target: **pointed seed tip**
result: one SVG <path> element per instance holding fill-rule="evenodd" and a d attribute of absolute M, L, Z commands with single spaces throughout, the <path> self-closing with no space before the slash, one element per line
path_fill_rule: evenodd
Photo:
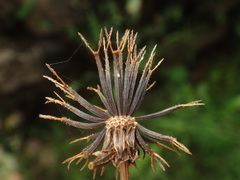
<path fill-rule="evenodd" d="M 51 68 L 50 64 L 46 63 L 45 65 L 46 65 L 48 69 L 52 69 Z"/>

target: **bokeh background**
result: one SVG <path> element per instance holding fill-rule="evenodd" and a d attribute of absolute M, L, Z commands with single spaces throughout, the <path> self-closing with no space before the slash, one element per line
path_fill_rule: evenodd
<path fill-rule="evenodd" d="M 80 172 L 81 165 L 74 165 L 68 170 L 66 164 L 62 165 L 62 161 L 80 151 L 87 143 L 83 142 L 70 145 L 69 142 L 90 133 L 67 126 L 58 122 L 41 119 L 37 118 L 40 113 L 72 117 L 72 114 L 54 104 L 44 104 L 46 96 L 54 96 L 53 90 L 59 92 L 52 84 L 41 76 L 50 74 L 44 63 L 53 63 L 52 67 L 74 88 L 84 97 L 97 104 L 99 103 L 97 95 L 85 89 L 89 86 L 95 87 L 99 83 L 95 63 L 92 56 L 76 33 L 81 32 L 93 47 L 97 47 L 99 31 L 102 27 L 113 28 L 123 34 L 126 28 L 139 32 L 138 44 L 139 48 L 147 44 L 149 52 L 154 45 L 158 44 L 156 56 L 156 61 L 165 57 L 164 63 L 155 71 L 152 79 L 157 81 L 156 85 L 149 91 L 138 113 L 143 114 L 158 111 L 176 104 L 202 99 L 206 106 L 184 108 L 168 115 L 151 121 L 141 122 L 144 126 L 160 133 L 176 137 L 192 151 L 192 156 L 180 152 L 180 156 L 173 152 L 151 146 L 167 160 L 171 166 L 164 173 L 159 166 L 155 174 L 151 169 L 150 160 L 147 156 L 137 162 L 138 169 L 131 168 L 132 179 L 149 180 L 161 179 L 170 180 L 184 179 L 207 180 L 217 179 L 226 180 L 233 180 L 240 179 L 240 144 L 239 140 L 240 132 L 240 73 L 240 0 L 201 0 L 173 0 L 169 1 L 149 0 L 132 0 L 118 1 L 104 0 L 100 1 L 92 0 L 0 0 L 0 7 L 0 176 L 0 180 L 47 180 L 58 179 L 79 180 L 92 179 L 92 172 L 87 168 Z M 114 179 L 114 167 L 110 165 L 106 168 L 104 176 L 100 177 L 98 172 L 96 179 Z"/>

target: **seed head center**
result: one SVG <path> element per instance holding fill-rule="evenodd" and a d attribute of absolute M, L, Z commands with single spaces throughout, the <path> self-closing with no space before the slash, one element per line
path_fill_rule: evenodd
<path fill-rule="evenodd" d="M 114 128 L 127 129 L 131 127 L 136 127 L 137 123 L 138 122 L 136 122 L 134 117 L 126 116 L 116 116 L 109 118 L 106 122 L 105 120 L 106 126 L 106 128 L 111 129 L 109 128 Z"/>

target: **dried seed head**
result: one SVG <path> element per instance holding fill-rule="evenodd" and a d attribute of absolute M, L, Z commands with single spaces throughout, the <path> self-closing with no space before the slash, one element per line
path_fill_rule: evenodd
<path fill-rule="evenodd" d="M 69 104 L 56 93 L 57 99 L 47 97 L 47 103 L 55 103 L 66 108 L 81 118 L 89 121 L 89 123 L 81 122 L 64 117 L 57 117 L 49 115 L 40 115 L 41 118 L 60 121 L 77 128 L 86 129 L 97 129 L 102 128 L 98 133 L 76 139 L 72 143 L 78 142 L 82 140 L 94 140 L 91 144 L 85 148 L 78 154 L 62 162 L 70 165 L 74 160 L 78 160 L 76 164 L 80 163 L 82 159 L 87 159 L 81 170 L 88 164 L 88 167 L 94 171 L 94 178 L 96 173 L 97 168 L 102 167 L 101 175 L 104 171 L 104 166 L 112 162 L 116 168 L 116 173 L 120 170 L 122 179 L 128 179 L 129 175 L 128 168 L 131 165 L 136 166 L 135 162 L 139 157 L 140 148 L 145 153 L 149 154 L 151 158 L 151 165 L 154 171 L 155 169 L 154 159 L 164 169 L 163 164 L 169 166 L 167 162 L 159 155 L 148 146 L 148 142 L 177 152 L 177 148 L 191 155 L 189 150 L 175 138 L 157 133 L 145 128 L 138 123 L 141 120 L 148 120 L 162 116 L 180 108 L 191 106 L 205 105 L 199 101 L 196 101 L 184 104 L 180 104 L 151 114 L 135 117 L 134 114 L 141 104 L 145 95 L 146 91 L 150 89 L 155 83 L 149 83 L 153 71 L 161 64 L 162 59 L 153 67 L 153 61 L 156 45 L 153 49 L 140 76 L 138 72 L 140 63 L 145 59 L 146 47 L 144 47 L 138 52 L 136 42 L 137 34 L 127 29 L 121 40 L 119 40 L 119 34 L 116 35 L 116 49 L 113 48 L 112 41 L 112 28 L 109 32 L 105 29 L 104 34 L 101 30 L 97 51 L 94 51 L 83 36 L 79 33 L 80 37 L 94 56 L 98 70 L 100 85 L 95 89 L 90 87 L 89 89 L 95 91 L 101 100 L 104 108 L 93 105 L 65 83 L 57 73 L 48 64 L 47 66 L 56 78 L 56 80 L 47 76 L 43 76 L 49 80 L 65 93 L 68 98 L 78 102 L 80 106 L 84 107 L 90 113 L 87 113 Z M 88 163 L 89 156 L 96 156 L 96 159 Z M 123 51 L 128 53 L 124 60 Z M 100 50 L 104 57 L 102 61 L 100 55 Z M 162 143 L 170 144 L 170 147 Z M 109 67 L 111 63 L 114 67 Z"/>

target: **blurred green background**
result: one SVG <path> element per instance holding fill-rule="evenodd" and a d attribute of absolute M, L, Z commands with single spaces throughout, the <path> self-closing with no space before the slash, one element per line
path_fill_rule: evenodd
<path fill-rule="evenodd" d="M 217 1 L 209 0 L 178 0 L 166 1 L 150 0 L 146 1 L 142 0 L 113 1 L 109 0 L 96 1 L 92 0 L 18 0 L 6 1 L 0 0 L 0 154 L 0 180 L 43 180 L 58 179 L 79 180 L 92 179 L 92 172 L 87 168 L 80 172 L 81 165 L 72 165 L 69 171 L 61 162 L 79 152 L 86 144 L 85 142 L 69 145 L 70 141 L 91 133 L 73 128 L 54 121 L 39 119 L 37 115 L 41 113 L 59 116 L 72 116 L 72 114 L 54 104 L 44 105 L 45 96 L 54 96 L 53 90 L 59 92 L 50 82 L 42 78 L 43 74 L 50 75 L 44 63 L 56 63 L 52 67 L 85 98 L 94 103 L 99 104 L 97 95 L 85 89 L 89 86 L 95 87 L 99 83 L 94 60 L 89 51 L 78 37 L 77 32 L 81 32 L 93 47 L 97 47 L 98 35 L 101 27 L 113 28 L 123 34 L 126 27 L 139 33 L 138 44 L 139 48 L 147 44 L 149 53 L 154 45 L 158 44 L 155 60 L 166 58 L 151 79 L 157 81 L 156 85 L 148 92 L 138 114 L 145 114 L 155 112 L 179 103 L 185 103 L 200 99 L 204 101 L 206 106 L 185 108 L 160 118 L 139 123 L 159 133 L 173 136 L 188 147 L 193 154 L 192 156 L 180 152 L 181 156 L 167 150 L 150 146 L 163 156 L 171 166 L 164 173 L 159 166 L 155 174 L 151 169 L 149 157 L 137 161 L 138 170 L 131 168 L 132 179 L 149 180 L 161 179 L 172 180 L 182 179 L 209 180 L 215 179 L 228 180 L 240 179 L 240 144 L 239 140 L 240 116 L 240 13 L 240 0 L 221 0 Z M 100 177 L 98 172 L 96 179 L 114 179 L 114 167 L 110 165 L 106 168 L 104 176 Z"/>

